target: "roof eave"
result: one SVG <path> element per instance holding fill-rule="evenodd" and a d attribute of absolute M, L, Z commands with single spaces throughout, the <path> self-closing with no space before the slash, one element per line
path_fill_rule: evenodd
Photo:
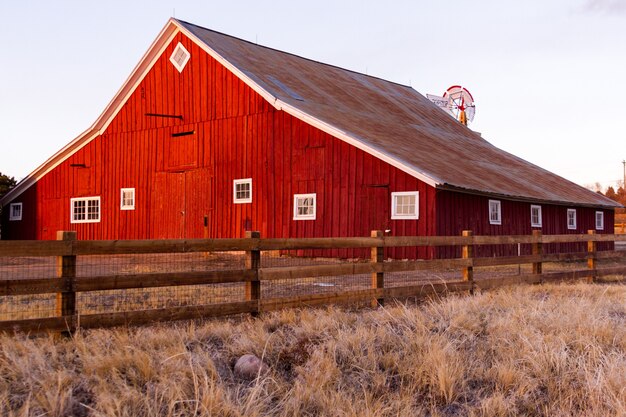
<path fill-rule="evenodd" d="M 433 187 L 442 182 L 442 181 L 428 174 L 421 172 L 414 167 L 404 163 L 384 152 L 366 144 L 358 138 L 296 107 L 285 101 L 281 100 L 272 94 L 208 45 L 200 38 L 178 21 L 173 19 L 179 28 L 181 32 L 191 39 L 206 52 L 220 63 L 271 104 L 275 108 L 280 111 L 284 111 L 292 116 L 364 151 L 386 162 Z"/>
<path fill-rule="evenodd" d="M 18 197 L 35 183 L 42 177 L 56 167 L 60 163 L 80 148 L 83 141 L 87 141 L 93 138 L 93 136 L 97 136 L 97 131 L 95 135 L 93 126 L 82 133 L 47 160 L 33 171 L 29 175 L 23 179 L 12 189 L 0 199 L 0 207 L 4 206 Z"/>
<path fill-rule="evenodd" d="M 175 19 L 170 18 L 129 76 L 101 114 L 91 126 L 35 169 L 23 179 L 10 191 L 0 199 L 0 207 L 14 200 L 22 194 L 45 175 L 87 144 L 105 130 L 128 98 L 133 92 L 173 37 L 178 33 L 180 25 Z"/>
<path fill-rule="evenodd" d="M 571 206 L 595 208 L 612 209 L 622 208 L 625 207 L 616 202 L 611 202 L 614 204 L 596 204 L 567 201 L 540 199 L 530 197 L 510 195 L 470 189 L 456 186 L 449 184 L 441 184 L 436 187 L 439 190 L 456 192 L 487 197 L 499 198 L 511 201 L 527 202 L 532 203 L 539 203 L 563 206 Z"/>

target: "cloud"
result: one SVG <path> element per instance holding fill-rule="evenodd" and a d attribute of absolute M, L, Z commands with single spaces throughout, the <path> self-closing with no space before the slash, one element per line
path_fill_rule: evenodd
<path fill-rule="evenodd" d="M 584 12 L 590 12 L 610 14 L 626 14 L 626 0 L 585 0 L 582 8 Z"/>

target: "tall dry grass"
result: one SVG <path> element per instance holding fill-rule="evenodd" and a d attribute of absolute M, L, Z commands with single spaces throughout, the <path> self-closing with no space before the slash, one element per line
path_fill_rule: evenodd
<path fill-rule="evenodd" d="M 266 416 L 521 416 L 626 416 L 626 286 L 577 284 L 567 285 L 522 286 L 469 297 L 449 298 L 416 306 L 395 305 L 374 311 L 350 311 L 334 308 L 311 310 L 285 310 L 256 319 L 244 318 L 131 329 L 100 330 L 81 333 L 71 340 L 0 336 L 0 414 L 8 416 Z M 231 371 L 238 356 L 248 353 L 257 354 L 272 368 L 269 374 L 251 382 L 237 379 Z"/>

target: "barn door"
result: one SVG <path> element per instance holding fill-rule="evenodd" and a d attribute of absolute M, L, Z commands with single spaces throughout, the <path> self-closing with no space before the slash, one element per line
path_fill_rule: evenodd
<path fill-rule="evenodd" d="M 213 236 L 210 231 L 213 218 L 212 211 L 212 172 L 208 169 L 197 169 L 199 170 L 185 171 L 185 184 L 186 190 L 185 195 L 186 199 L 185 204 L 185 225 L 186 229 L 185 238 L 200 238 Z M 206 217 L 207 226 L 205 230 L 205 218 Z"/>
<path fill-rule="evenodd" d="M 371 185 L 367 185 L 362 188 L 361 204 L 363 220 L 361 234 L 364 236 L 369 236 L 372 230 L 384 230 L 389 229 L 391 224 L 390 207 L 391 206 L 389 189 L 387 186 Z"/>
<path fill-rule="evenodd" d="M 52 198 L 50 199 L 45 199 L 39 209 L 41 213 L 41 228 L 39 236 L 36 238 L 46 240 L 57 240 L 57 231 L 65 230 L 69 230 L 70 216 L 70 206 L 69 199 L 59 198 Z"/>
<path fill-rule="evenodd" d="M 185 172 L 160 172 L 155 174 L 153 182 L 151 202 L 151 224 L 152 236 L 156 239 L 180 239 L 185 237 L 186 207 L 185 178 Z"/>

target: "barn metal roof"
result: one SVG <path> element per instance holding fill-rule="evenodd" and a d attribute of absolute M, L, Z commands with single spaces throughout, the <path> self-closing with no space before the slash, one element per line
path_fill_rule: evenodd
<path fill-rule="evenodd" d="M 185 22 L 178 21 L 191 33 L 274 97 L 320 122 L 330 126 L 368 147 L 421 174 L 437 187 L 525 200 L 532 200 L 564 204 L 619 207 L 617 203 L 496 147 L 476 133 L 456 121 L 411 87 L 311 60 L 249 42 Z"/>
<path fill-rule="evenodd" d="M 389 163 L 436 188 L 515 199 L 569 205 L 578 205 L 613 208 L 621 206 L 613 201 L 493 146 L 479 135 L 454 120 L 411 87 L 322 63 L 259 45 L 172 18 L 168 22 L 113 99 L 93 125 L 37 168 L 0 200 L 0 206 L 9 203 L 74 153 L 104 132 L 109 124 L 178 31 L 186 35 L 265 98 L 276 108 L 284 111 Z"/>

